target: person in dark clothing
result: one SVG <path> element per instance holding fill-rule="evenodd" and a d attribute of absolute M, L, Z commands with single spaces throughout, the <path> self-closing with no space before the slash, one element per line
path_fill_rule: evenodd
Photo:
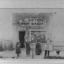
<path fill-rule="evenodd" d="M 49 50 L 45 50 L 45 57 L 47 57 L 48 56 L 49 58 Z"/>
<path fill-rule="evenodd" d="M 36 55 L 40 55 L 42 51 L 41 48 L 40 42 L 37 42 L 36 45 L 36 50 L 35 51 Z"/>
<path fill-rule="evenodd" d="M 26 43 L 26 55 L 30 55 L 30 42 L 28 40 Z"/>
<path fill-rule="evenodd" d="M 20 44 L 18 41 L 16 44 L 16 51 L 17 57 L 18 59 L 20 52 L 21 54 Z"/>

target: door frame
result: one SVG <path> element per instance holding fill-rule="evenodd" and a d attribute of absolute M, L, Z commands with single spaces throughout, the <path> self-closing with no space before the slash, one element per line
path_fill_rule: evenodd
<path fill-rule="evenodd" d="M 20 32 L 25 32 L 25 30 L 21 31 L 20 29 L 19 34 L 20 35 Z M 25 40 L 25 33 L 24 35 L 24 42 Z M 20 41 L 20 36 L 19 37 L 19 43 Z M 24 46 L 25 48 L 25 45 Z M 22 48 L 22 47 L 21 46 L 21 48 Z"/>

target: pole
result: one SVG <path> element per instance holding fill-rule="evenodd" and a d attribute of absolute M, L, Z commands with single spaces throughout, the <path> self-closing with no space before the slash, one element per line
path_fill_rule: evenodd
<path fill-rule="evenodd" d="M 32 58 L 34 58 L 34 49 L 32 47 Z"/>

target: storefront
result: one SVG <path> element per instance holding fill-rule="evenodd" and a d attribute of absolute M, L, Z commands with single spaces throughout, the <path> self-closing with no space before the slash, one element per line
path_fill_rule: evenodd
<path fill-rule="evenodd" d="M 37 40 L 38 38 L 42 43 L 43 41 L 41 40 L 43 40 L 46 34 L 46 31 L 41 27 L 44 27 L 44 25 L 46 21 L 44 20 L 42 19 L 44 18 L 24 18 L 22 21 L 22 18 L 19 22 L 19 23 L 22 28 L 23 29 L 25 30 L 20 30 L 19 33 L 19 38 L 20 42 L 23 42 L 27 40 L 35 43 Z M 22 44 L 23 46 L 25 45 L 23 44 Z M 36 19 L 36 20 L 35 21 L 35 19 Z"/>
<path fill-rule="evenodd" d="M 49 26 L 47 24 L 50 24 L 48 23 L 49 22 L 49 17 L 46 15 L 46 12 L 45 15 L 42 15 L 42 14 L 31 14 L 31 13 L 24 14 L 25 15 L 21 14 L 20 16 L 18 16 L 18 18 L 16 18 L 16 24 L 17 24 L 18 34 L 19 35 L 19 40 L 21 44 L 21 47 L 24 47 L 24 43 L 27 40 L 32 42 L 35 43 L 37 40 L 40 40 L 41 42 L 44 43 L 44 41 L 46 37 L 46 30 L 47 30 L 46 28 Z M 48 15 L 49 13 L 47 13 Z M 16 16 L 17 17 L 17 16 Z M 20 17 L 20 18 L 19 17 Z M 18 18 L 19 18 L 19 19 Z"/>

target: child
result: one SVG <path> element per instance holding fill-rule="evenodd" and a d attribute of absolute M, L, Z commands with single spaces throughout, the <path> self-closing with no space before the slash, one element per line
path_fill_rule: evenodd
<path fill-rule="evenodd" d="M 16 44 L 16 51 L 17 57 L 18 59 L 20 52 L 21 54 L 20 44 L 18 41 Z"/>

